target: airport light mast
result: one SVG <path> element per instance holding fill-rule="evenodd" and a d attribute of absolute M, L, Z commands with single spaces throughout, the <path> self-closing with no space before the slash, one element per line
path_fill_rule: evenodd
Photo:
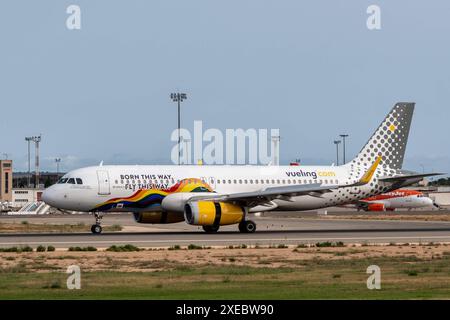
<path fill-rule="evenodd" d="M 31 168 L 30 151 L 30 142 L 32 141 L 33 137 L 25 137 L 25 141 L 27 141 L 28 145 L 28 176 L 27 183 L 28 188 L 30 187 L 31 181 Z"/>
<path fill-rule="evenodd" d="M 37 136 L 35 136 L 31 137 L 31 142 L 32 140 L 35 144 L 35 188 L 37 189 L 39 186 L 39 144 L 41 141 L 41 135 Z"/>
<path fill-rule="evenodd" d="M 61 158 L 55 158 L 56 168 L 56 173 L 58 179 L 59 177 L 59 165 L 61 161 Z"/>
<path fill-rule="evenodd" d="M 347 134 L 340 134 L 340 137 L 342 137 L 343 145 L 343 164 L 347 163 L 346 162 L 346 142 L 345 144 L 346 140 L 345 140 L 349 135 Z"/>
<path fill-rule="evenodd" d="M 339 165 L 339 144 L 342 142 L 339 140 L 334 140 L 334 144 L 336 145 L 336 165 Z"/>
<path fill-rule="evenodd" d="M 271 137 L 272 141 L 272 154 L 273 152 L 272 159 L 272 165 L 278 166 L 280 165 L 279 156 L 279 147 L 281 138 L 280 135 L 274 135 Z"/>
<path fill-rule="evenodd" d="M 170 96 L 173 102 L 177 102 L 178 110 L 178 165 L 180 165 L 180 159 L 181 155 L 180 146 L 181 142 L 180 125 L 180 105 L 187 97 L 186 93 L 182 93 L 176 92 L 178 93 L 171 93 Z"/>

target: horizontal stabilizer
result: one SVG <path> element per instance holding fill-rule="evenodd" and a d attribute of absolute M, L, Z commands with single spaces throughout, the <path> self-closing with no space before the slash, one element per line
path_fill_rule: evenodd
<path fill-rule="evenodd" d="M 440 175 L 444 175 L 446 173 L 426 173 L 422 174 L 409 174 L 396 176 L 390 177 L 382 177 L 378 180 L 385 182 L 400 182 L 413 179 L 419 179 L 427 177 Z"/>

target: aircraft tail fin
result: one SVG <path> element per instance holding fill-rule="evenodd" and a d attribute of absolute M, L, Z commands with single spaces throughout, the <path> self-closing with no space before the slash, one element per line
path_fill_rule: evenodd
<path fill-rule="evenodd" d="M 352 164 L 365 167 L 369 167 L 381 156 L 380 165 L 385 168 L 396 169 L 402 169 L 403 161 L 410 129 L 415 103 L 405 102 L 398 102 L 392 109 L 365 145 L 358 154 L 351 162 Z"/>

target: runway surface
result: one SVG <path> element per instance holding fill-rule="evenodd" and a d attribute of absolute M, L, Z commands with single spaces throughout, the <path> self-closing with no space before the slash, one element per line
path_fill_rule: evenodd
<path fill-rule="evenodd" d="M 200 228 L 182 223 L 167 225 L 144 225 L 138 224 L 128 215 L 109 215 L 104 218 L 104 224 L 119 224 L 124 226 L 124 232 L 106 233 L 99 235 L 93 235 L 89 233 L 45 234 L 0 234 L 0 247 L 8 247 L 20 245 L 29 245 L 33 247 L 40 245 L 52 245 L 58 248 L 66 248 L 72 246 L 93 246 L 101 248 L 117 245 L 131 244 L 143 247 L 163 247 L 194 244 L 203 246 L 252 245 L 267 245 L 313 243 L 325 241 L 341 241 L 347 243 L 392 243 L 450 242 L 450 222 L 412 221 L 374 221 L 342 219 L 338 220 L 311 218 L 257 217 L 253 219 L 258 225 L 256 233 L 250 234 L 239 233 L 236 226 L 225 226 L 216 234 L 206 234 Z M 1 217 L 0 221 L 7 222 L 27 220 L 31 223 L 81 223 L 92 224 L 93 217 L 86 215 L 70 216 L 25 217 Z"/>

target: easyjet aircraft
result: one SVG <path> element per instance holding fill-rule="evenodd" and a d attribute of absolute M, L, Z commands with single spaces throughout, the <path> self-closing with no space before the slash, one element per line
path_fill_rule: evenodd
<path fill-rule="evenodd" d="M 350 206 L 356 207 L 358 210 L 373 211 L 387 211 L 385 210 L 393 211 L 400 208 L 407 209 L 423 208 L 435 206 L 436 207 L 440 207 L 432 201 L 433 200 L 426 196 L 420 191 L 404 189 L 400 189 L 359 200 Z"/>
<path fill-rule="evenodd" d="M 104 213 L 113 211 L 132 212 L 136 221 L 142 223 L 172 223 L 184 221 L 189 224 L 202 226 L 206 232 L 215 232 L 223 225 L 238 224 L 240 232 L 255 232 L 256 224 L 248 218 L 248 213 L 272 210 L 307 210 L 339 205 L 370 197 L 418 182 L 424 177 L 436 174 L 422 174 L 401 170 L 415 103 L 397 103 L 389 113 L 357 156 L 348 163 L 340 166 L 224 166 L 212 165 L 192 166 L 158 165 L 152 166 L 142 165 L 98 166 L 84 168 L 72 171 L 63 176 L 58 183 L 46 189 L 42 196 L 43 201 L 54 207 L 69 210 L 89 212 L 95 214 L 96 222 L 91 229 L 93 233 L 101 233 L 101 219 Z"/>

